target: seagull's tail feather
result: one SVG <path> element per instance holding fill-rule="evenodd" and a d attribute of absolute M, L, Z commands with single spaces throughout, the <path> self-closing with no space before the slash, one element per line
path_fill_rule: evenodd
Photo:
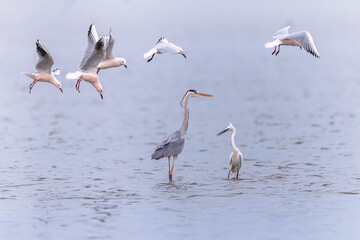
<path fill-rule="evenodd" d="M 25 75 L 33 79 L 35 78 L 35 74 L 31 73 L 23 72 L 20 73 L 23 75 Z"/>
<path fill-rule="evenodd" d="M 144 57 L 145 59 L 151 56 L 157 52 L 158 51 L 154 48 L 152 48 L 152 49 L 144 54 Z"/>
<path fill-rule="evenodd" d="M 72 73 L 67 73 L 66 75 L 66 79 L 76 79 L 80 77 L 81 76 L 81 72 L 79 71 Z"/>
<path fill-rule="evenodd" d="M 281 44 L 281 41 L 278 39 L 274 40 L 276 41 L 270 42 L 265 43 L 265 48 L 271 48 L 277 46 Z"/>

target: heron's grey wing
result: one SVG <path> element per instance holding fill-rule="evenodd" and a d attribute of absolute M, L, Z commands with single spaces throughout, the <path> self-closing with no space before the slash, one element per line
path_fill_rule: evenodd
<path fill-rule="evenodd" d="M 97 68 L 98 64 L 102 61 L 105 55 L 104 40 L 102 36 L 97 42 L 94 47 L 93 50 L 82 66 L 79 67 L 82 71 L 92 73 L 96 73 Z"/>
<path fill-rule="evenodd" d="M 305 31 L 301 32 L 299 32 L 291 34 L 285 37 L 284 39 L 290 39 L 296 41 L 300 46 L 313 55 L 318 58 L 320 57 L 320 55 L 312 37 L 309 32 Z"/>
<path fill-rule="evenodd" d="M 152 158 L 155 159 L 159 159 L 163 157 L 172 156 L 180 154 L 183 149 L 185 140 L 181 136 L 181 135 L 180 131 L 176 131 L 167 137 L 161 142 L 160 142 L 156 148 L 154 153 L 152 154 Z"/>
<path fill-rule="evenodd" d="M 180 52 L 179 51 L 174 44 L 170 43 L 161 43 L 156 46 L 159 52 L 163 54 L 164 53 L 176 54 Z"/>
<path fill-rule="evenodd" d="M 54 61 L 48 50 L 41 44 L 39 40 L 37 40 L 36 44 L 36 48 L 39 58 L 39 59 L 36 65 L 35 66 L 35 71 L 40 72 L 51 73 L 51 67 L 53 66 L 54 62 Z"/>
<path fill-rule="evenodd" d="M 112 34 L 111 30 L 110 29 L 109 37 L 105 39 L 106 46 L 106 50 L 105 59 L 113 59 L 114 57 L 113 52 L 112 52 L 115 41 L 115 37 Z"/>
<path fill-rule="evenodd" d="M 94 47 L 100 38 L 99 37 L 98 33 L 94 24 L 91 24 L 88 31 L 88 42 L 87 47 L 85 51 L 84 55 L 79 66 L 80 70 L 82 65 L 83 66 L 84 65 L 86 60 L 87 60 L 89 56 L 92 52 L 94 48 Z"/>

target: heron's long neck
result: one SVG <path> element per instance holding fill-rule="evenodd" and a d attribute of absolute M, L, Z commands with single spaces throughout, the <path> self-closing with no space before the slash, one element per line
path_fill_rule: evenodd
<path fill-rule="evenodd" d="M 184 102 L 184 118 L 181 129 L 180 128 L 181 136 L 184 137 L 185 135 L 188 127 L 189 115 L 188 102 L 189 98 L 187 97 L 185 97 Z"/>
<path fill-rule="evenodd" d="M 234 151 L 238 150 L 238 149 L 235 144 L 234 138 L 236 133 L 236 130 L 234 129 L 232 134 L 231 137 L 231 142 L 233 150 Z"/>

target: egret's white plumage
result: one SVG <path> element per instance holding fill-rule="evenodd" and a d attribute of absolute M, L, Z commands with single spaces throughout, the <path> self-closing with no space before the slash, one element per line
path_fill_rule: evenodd
<path fill-rule="evenodd" d="M 229 122 L 229 126 L 224 130 L 218 133 L 217 136 L 219 136 L 228 131 L 232 131 L 231 139 L 232 149 L 233 149 L 230 155 L 229 161 L 230 169 L 228 175 L 228 179 L 231 171 L 234 174 L 236 174 L 236 178 L 238 179 L 238 175 L 240 170 L 243 163 L 243 156 L 239 149 L 236 147 L 234 139 L 236 132 L 236 130 L 234 126 L 230 123 Z"/>
<path fill-rule="evenodd" d="M 302 49 L 303 48 L 308 52 L 318 58 L 320 57 L 320 55 L 312 37 L 309 32 L 305 31 L 302 31 L 289 34 L 288 30 L 289 30 L 290 26 L 287 26 L 275 32 L 273 36 L 276 39 L 272 42 L 269 42 L 265 43 L 265 48 L 270 48 L 275 47 L 275 49 L 273 53 L 272 54 L 278 55 L 280 48 L 281 45 L 298 46 Z M 278 51 L 276 53 L 276 47 L 278 47 Z"/>
<path fill-rule="evenodd" d="M 106 51 L 105 56 L 103 60 L 98 66 L 97 74 L 101 69 L 104 69 L 116 67 L 119 67 L 123 65 L 127 69 L 126 60 L 123 58 L 114 57 L 113 53 L 113 49 L 115 41 L 115 38 L 110 29 L 109 36 L 104 36 L 104 39 L 106 47 Z"/>
<path fill-rule="evenodd" d="M 185 136 L 188 126 L 189 117 L 189 113 L 188 102 L 191 97 L 198 97 L 203 96 L 208 97 L 212 97 L 212 95 L 199 92 L 190 88 L 185 94 L 181 102 L 181 106 L 183 102 L 184 110 L 184 119 L 180 130 L 176 131 L 168 136 L 162 141 L 157 145 L 153 154 L 151 155 L 152 159 L 156 159 L 156 160 L 160 159 L 164 157 L 168 157 L 169 169 L 169 180 L 172 181 L 172 176 L 174 165 L 176 161 L 177 157 L 182 151 L 184 146 L 185 140 Z M 173 164 L 170 170 L 170 159 L 173 155 Z"/>
<path fill-rule="evenodd" d="M 36 48 L 38 55 L 39 59 L 36 65 L 35 66 L 35 72 L 37 73 L 30 73 L 22 72 L 21 74 L 25 75 L 33 79 L 33 81 L 30 85 L 29 89 L 29 93 L 31 93 L 31 91 L 36 82 L 48 82 L 52 84 L 58 88 L 62 92 L 61 84 L 56 78 L 54 75 L 59 75 L 60 73 L 60 69 L 55 69 L 54 71 L 50 71 L 54 63 L 54 61 L 51 55 L 44 45 L 41 44 L 39 40 L 37 40 L 36 43 Z"/>
<path fill-rule="evenodd" d="M 144 54 L 144 57 L 145 59 L 151 56 L 151 58 L 146 61 L 149 62 L 150 62 L 156 54 L 162 54 L 166 53 L 175 54 L 180 54 L 184 56 L 186 59 L 186 57 L 185 53 L 181 47 L 175 45 L 175 44 L 168 42 L 168 40 L 164 37 L 163 37 L 159 39 L 153 48 Z"/>
<path fill-rule="evenodd" d="M 72 73 L 68 73 L 66 76 L 67 79 L 78 79 L 75 87 L 79 92 L 80 82 L 83 80 L 88 82 L 92 84 L 99 93 L 102 99 L 103 98 L 102 94 L 103 90 L 98 77 L 97 72 L 97 68 L 100 62 L 104 59 L 106 51 L 106 47 L 105 45 L 104 38 L 99 36 L 97 32 L 94 24 L 91 24 L 88 33 L 88 44 L 84 55 L 79 66 L 80 71 Z"/>

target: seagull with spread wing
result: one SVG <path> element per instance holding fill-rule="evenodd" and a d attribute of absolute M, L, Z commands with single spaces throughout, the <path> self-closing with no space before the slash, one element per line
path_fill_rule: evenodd
<path fill-rule="evenodd" d="M 115 42 L 115 38 L 110 29 L 109 36 L 104 36 L 104 40 L 106 43 L 106 52 L 105 57 L 102 62 L 98 65 L 97 70 L 98 68 L 97 73 L 102 69 L 112 68 L 115 67 L 119 67 L 123 65 L 127 69 L 126 60 L 123 58 L 114 57 L 113 52 L 113 47 Z"/>
<path fill-rule="evenodd" d="M 29 93 L 31 93 L 31 91 L 34 85 L 38 82 L 48 82 L 56 86 L 62 93 L 61 83 L 56 79 L 55 75 L 59 75 L 60 73 L 60 69 L 57 69 L 53 71 L 51 71 L 51 69 L 54 63 L 54 61 L 51 55 L 44 45 L 41 44 L 39 40 L 37 40 L 36 43 L 36 48 L 38 55 L 39 59 L 36 65 L 35 64 L 35 69 L 36 73 L 30 73 L 22 72 L 21 74 L 25 75 L 33 79 L 33 81 L 30 85 L 29 89 Z"/>
<path fill-rule="evenodd" d="M 274 33 L 273 38 L 275 38 L 276 39 L 272 42 L 268 42 L 265 44 L 265 48 L 270 48 L 275 47 L 275 49 L 272 54 L 278 55 L 280 50 L 280 45 L 299 46 L 301 50 L 303 48 L 314 56 L 318 58 L 320 57 L 320 55 L 312 37 L 308 31 L 302 31 L 289 34 L 288 30 L 289 30 L 290 26 L 288 26 L 281 29 Z M 276 53 L 276 51 L 277 46 L 278 47 L 278 51 Z"/>
<path fill-rule="evenodd" d="M 149 62 L 150 62 L 156 54 L 162 54 L 167 53 L 176 54 L 180 54 L 184 56 L 186 59 L 186 57 L 185 53 L 181 47 L 179 47 L 172 43 L 168 42 L 168 41 L 165 37 L 161 37 L 157 42 L 153 48 L 149 51 L 144 54 L 144 57 L 145 59 L 151 56 L 151 58 L 146 61 Z"/>
<path fill-rule="evenodd" d="M 73 73 L 69 73 L 66 75 L 66 79 L 78 79 L 76 86 L 76 90 L 80 93 L 79 86 L 80 88 L 80 82 L 83 80 L 92 84 L 99 93 L 103 100 L 103 89 L 100 83 L 99 78 L 97 74 L 97 68 L 101 61 L 102 62 L 105 56 L 106 50 L 105 42 L 104 41 L 104 37 L 99 37 L 94 24 L 91 24 L 88 33 L 88 43 L 87 48 L 81 62 L 79 66 L 80 71 L 75 72 Z"/>

